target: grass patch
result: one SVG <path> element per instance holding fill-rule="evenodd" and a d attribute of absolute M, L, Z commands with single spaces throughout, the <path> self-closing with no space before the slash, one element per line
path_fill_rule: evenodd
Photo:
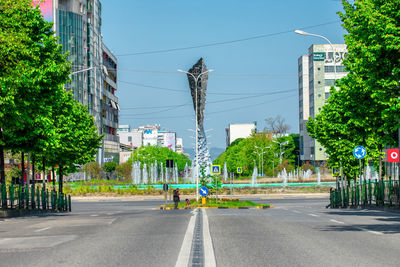
<path fill-rule="evenodd" d="M 200 199 L 200 202 L 198 202 L 194 199 L 190 200 L 191 204 L 187 205 L 185 201 L 178 203 L 178 208 L 187 208 L 206 207 L 212 207 L 233 208 L 253 207 L 262 206 L 271 206 L 268 204 L 261 204 L 255 203 L 251 201 L 227 200 L 221 200 L 221 199 L 217 202 L 215 198 L 211 199 L 207 199 L 207 201 L 205 205 L 202 204 Z M 174 204 L 167 204 L 167 207 L 174 208 Z"/>

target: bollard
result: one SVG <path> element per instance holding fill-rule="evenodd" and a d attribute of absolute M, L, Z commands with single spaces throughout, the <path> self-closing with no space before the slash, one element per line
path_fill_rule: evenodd
<path fill-rule="evenodd" d="M 72 208 L 70 207 L 72 206 L 71 203 L 71 197 L 72 196 L 68 195 L 69 208 L 69 212 L 71 212 Z"/>
<path fill-rule="evenodd" d="M 67 195 L 64 195 L 64 200 L 65 204 L 64 207 L 64 211 L 67 211 L 68 209 L 68 204 Z"/>

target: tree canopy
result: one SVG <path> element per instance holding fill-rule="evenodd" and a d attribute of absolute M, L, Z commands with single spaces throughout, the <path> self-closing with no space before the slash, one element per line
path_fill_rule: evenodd
<path fill-rule="evenodd" d="M 311 136 L 318 140 L 326 149 L 329 156 L 329 165 L 334 166 L 343 165 L 345 174 L 350 177 L 355 176 L 358 164 L 351 152 L 356 145 L 364 145 L 367 149 L 367 161 L 371 160 L 380 165 L 383 146 L 390 146 L 398 144 L 396 139 L 400 116 L 399 86 L 400 78 L 400 15 L 400 1 L 394 0 L 369 0 L 357 1 L 353 4 L 346 0 L 342 0 L 344 12 L 338 12 L 344 27 L 348 32 L 345 36 L 345 42 L 349 53 L 343 63 L 349 74 L 336 83 L 340 90 L 331 89 L 331 96 L 319 115 L 314 119 L 310 118 L 307 128 Z"/>
<path fill-rule="evenodd" d="M 183 154 L 177 153 L 165 147 L 153 146 L 143 146 L 133 152 L 133 155 L 129 162 L 136 161 L 140 161 L 142 164 L 145 163 L 148 165 L 155 162 L 156 160 L 158 164 L 163 163 L 164 167 L 167 159 L 172 159 L 177 165 L 179 171 L 183 171 L 186 164 L 191 165 L 191 162 L 189 158 Z"/>
<path fill-rule="evenodd" d="M 83 164 L 94 159 L 101 138 L 98 134 L 92 117 L 84 106 L 76 102 L 71 95 L 63 89 L 63 85 L 70 80 L 70 64 L 67 60 L 67 55 L 62 53 L 62 47 L 57 42 L 57 38 L 52 30 L 52 23 L 44 21 L 40 10 L 32 5 L 32 0 L 0 0 L 0 130 L 0 156 L 1 182 L 4 183 L 4 148 L 19 152 L 31 152 L 45 160 L 53 167 L 58 165 L 61 171 L 75 170 L 75 164 Z"/>

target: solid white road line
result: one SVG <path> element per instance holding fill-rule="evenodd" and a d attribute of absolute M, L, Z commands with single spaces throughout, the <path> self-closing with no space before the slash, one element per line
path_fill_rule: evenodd
<path fill-rule="evenodd" d="M 47 230 L 51 228 L 52 227 L 48 227 L 40 229 L 33 231 L 35 232 L 39 232 Z"/>
<path fill-rule="evenodd" d="M 214 252 L 211 235 L 210 234 L 208 218 L 205 208 L 203 211 L 203 234 L 204 254 L 204 266 L 207 267 L 215 267 L 216 265 L 215 255 Z"/>
<path fill-rule="evenodd" d="M 187 267 L 189 263 L 192 244 L 194 230 L 196 218 L 197 218 L 198 210 L 194 210 L 193 214 L 190 219 L 188 225 L 182 244 L 178 257 L 175 267 Z"/>
<path fill-rule="evenodd" d="M 344 222 L 339 221 L 332 219 L 329 220 L 332 222 L 339 223 L 340 224 L 344 224 Z"/>
<path fill-rule="evenodd" d="M 367 228 L 359 227 L 354 227 L 360 230 L 364 231 L 378 235 L 382 235 L 384 233 L 380 232 L 374 231 L 366 229 Z"/>
<path fill-rule="evenodd" d="M 296 210 L 291 210 L 296 213 L 302 213 Z"/>
<path fill-rule="evenodd" d="M 96 217 L 100 215 L 97 214 L 93 214 L 89 216 Z"/>
<path fill-rule="evenodd" d="M 314 217 L 319 217 L 319 215 L 313 214 L 307 214 Z"/>

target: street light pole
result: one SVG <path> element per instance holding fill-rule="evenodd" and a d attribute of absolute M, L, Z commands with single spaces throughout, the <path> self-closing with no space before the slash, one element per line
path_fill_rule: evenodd
<path fill-rule="evenodd" d="M 211 72 L 214 70 L 208 70 L 203 72 L 196 76 L 189 72 L 178 69 L 178 72 L 181 72 L 191 76 L 194 79 L 195 83 L 195 120 L 196 128 L 195 126 L 196 136 L 195 135 L 196 140 L 195 142 L 196 147 L 195 151 L 196 155 L 195 154 L 196 170 L 196 200 L 199 201 L 199 175 L 198 148 L 198 111 L 197 105 L 198 85 L 198 79 L 203 75 L 209 72 Z"/>
<path fill-rule="evenodd" d="M 337 78 L 336 72 L 337 74 L 336 67 L 335 50 L 334 46 L 333 45 L 329 39 L 324 36 L 316 34 L 314 34 L 306 32 L 299 30 L 295 30 L 295 33 L 298 34 L 306 36 L 311 36 L 321 38 L 328 42 L 332 49 L 333 53 L 333 57 L 334 73 L 334 81 L 336 81 L 336 76 Z"/>

